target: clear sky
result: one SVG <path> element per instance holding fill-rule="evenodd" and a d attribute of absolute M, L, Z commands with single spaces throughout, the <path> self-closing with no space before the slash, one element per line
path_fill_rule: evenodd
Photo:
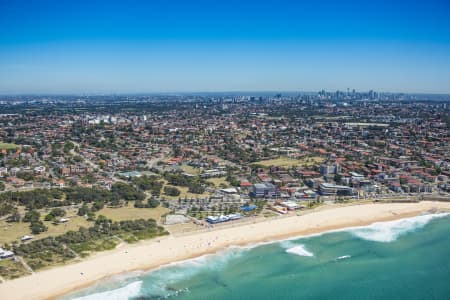
<path fill-rule="evenodd" d="M 103 1 L 69 0 L 65 1 L 27 0 L 0 0 L 0 94 L 35 93 L 122 93 L 192 91 L 254 91 L 271 90 L 308 91 L 345 89 L 437 93 L 450 93 L 450 0 L 402 1 L 391 0 L 327 1 L 320 0 L 300 1 L 191 0 Z"/>

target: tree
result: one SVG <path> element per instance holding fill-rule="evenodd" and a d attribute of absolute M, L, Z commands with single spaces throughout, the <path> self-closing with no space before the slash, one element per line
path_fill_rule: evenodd
<path fill-rule="evenodd" d="M 79 208 L 78 213 L 76 213 L 80 216 L 84 216 L 87 215 L 90 211 L 89 207 L 85 204 L 83 204 L 83 206 Z"/>
<path fill-rule="evenodd" d="M 335 182 L 338 183 L 341 181 L 342 177 L 342 175 L 340 174 L 335 174 L 334 179 Z"/>
<path fill-rule="evenodd" d="M 436 176 L 440 174 L 441 174 L 442 170 L 440 167 L 436 167 L 435 170 L 431 171 L 431 175 Z"/>
<path fill-rule="evenodd" d="M 121 198 L 127 201 L 139 200 L 143 200 L 145 198 L 145 194 L 139 191 L 134 187 L 128 184 L 120 182 L 118 182 L 112 185 L 111 191 L 113 194 L 117 194 Z"/>
<path fill-rule="evenodd" d="M 16 208 L 15 211 L 5 220 L 8 222 L 20 222 L 20 217 L 21 217 L 18 211 L 17 210 Z"/>
<path fill-rule="evenodd" d="M 116 207 L 120 206 L 120 199 L 117 197 L 112 197 L 112 200 L 110 201 L 110 205 Z M 128 201 L 128 200 L 129 199 L 125 200 Z"/>
<path fill-rule="evenodd" d="M 99 200 L 99 201 L 94 202 L 92 206 L 92 211 L 97 211 L 101 210 L 104 206 L 105 205 L 103 201 Z"/>
<path fill-rule="evenodd" d="M 164 187 L 164 193 L 169 196 L 179 196 L 180 194 L 180 190 L 174 187 L 169 186 L 165 186 L 167 187 Z"/>
<path fill-rule="evenodd" d="M 141 176 L 143 177 L 138 177 L 133 179 L 133 183 L 140 189 L 145 190 L 150 190 L 152 194 L 152 195 L 159 196 L 163 185 L 163 181 L 157 181 L 155 177 Z"/>
<path fill-rule="evenodd" d="M 197 194 L 201 194 L 204 193 L 205 189 L 202 185 L 198 184 L 194 184 L 189 186 L 189 190 L 187 190 L 191 193 Z"/>
<path fill-rule="evenodd" d="M 39 234 L 39 233 L 47 231 L 48 229 L 44 224 L 42 221 L 38 220 L 39 221 L 35 221 L 30 224 L 30 228 L 33 234 Z"/>
<path fill-rule="evenodd" d="M 40 217 L 40 213 L 36 210 L 32 210 L 27 212 L 26 213 L 23 219 L 23 222 L 30 222 L 30 223 L 39 221 Z"/>
<path fill-rule="evenodd" d="M 17 172 L 17 177 L 26 181 L 30 181 L 34 180 L 34 175 L 32 173 L 28 172 L 19 172 L 18 174 Z"/>
<path fill-rule="evenodd" d="M 56 217 L 63 217 L 66 213 L 64 209 L 60 208 L 55 208 L 51 210 L 50 213 L 45 216 L 44 220 L 47 221 L 51 221 L 55 220 Z"/>
<path fill-rule="evenodd" d="M 46 221 L 53 221 L 55 217 L 51 214 L 50 213 L 46 215 L 44 219 Z"/>
<path fill-rule="evenodd" d="M 91 174 L 89 174 L 85 175 L 83 178 L 82 176 L 82 180 L 84 183 L 88 183 L 92 184 L 96 182 L 96 178 Z"/>
<path fill-rule="evenodd" d="M 55 208 L 51 210 L 50 214 L 51 214 L 56 217 L 62 217 L 66 215 L 66 211 L 64 209 L 60 208 Z"/>
<path fill-rule="evenodd" d="M 160 203 L 157 199 L 153 198 L 151 198 L 150 200 L 149 198 L 148 205 L 151 208 L 155 208 L 159 206 L 160 204 Z"/>
<path fill-rule="evenodd" d="M 69 141 L 65 143 L 63 149 L 64 153 L 68 154 L 70 151 L 70 150 L 74 149 L 75 145 L 71 142 Z"/>
<path fill-rule="evenodd" d="M 95 221 L 96 219 L 95 213 L 91 211 L 90 210 L 87 214 L 87 220 L 90 221 Z"/>
<path fill-rule="evenodd" d="M 137 208 L 143 208 L 144 206 L 143 202 L 141 201 L 143 200 L 136 200 L 134 203 L 134 207 Z"/>

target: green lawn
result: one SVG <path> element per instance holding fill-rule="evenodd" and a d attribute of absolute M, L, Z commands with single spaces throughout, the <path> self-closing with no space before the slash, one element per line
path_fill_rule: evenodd
<path fill-rule="evenodd" d="M 260 165 L 264 167 L 287 167 L 287 168 L 295 166 L 310 166 L 318 164 L 320 164 L 324 159 L 320 157 L 310 157 L 299 159 L 295 159 L 287 157 L 281 156 L 275 159 L 265 160 L 259 161 L 254 163 L 254 165 Z"/>
<path fill-rule="evenodd" d="M 22 236 L 27 235 L 31 235 L 31 231 L 29 227 L 29 223 L 7 223 L 7 222 L 3 220 L 1 221 L 0 222 L 0 245 L 2 245 L 6 243 L 11 243 L 11 242 L 19 240 Z"/>
<path fill-rule="evenodd" d="M 226 181 L 226 177 L 216 177 L 212 178 L 206 179 L 206 181 L 214 184 L 217 188 L 221 186 L 221 184 L 223 184 L 228 187 L 230 185 L 228 181 Z"/>
<path fill-rule="evenodd" d="M 21 146 L 18 145 L 9 143 L 0 142 L 0 150 L 5 149 L 7 150 L 16 149 Z"/>
<path fill-rule="evenodd" d="M 161 196 L 167 199 L 172 200 L 177 200 L 181 197 L 182 199 L 186 198 L 190 199 L 191 198 L 205 198 L 210 196 L 210 193 L 206 192 L 202 194 L 197 194 L 188 192 L 189 188 L 188 187 L 180 186 L 175 186 L 168 184 L 168 181 L 164 179 L 160 180 L 164 183 L 162 190 L 163 192 L 165 186 L 169 186 L 174 187 L 181 191 L 179 196 L 171 196 L 167 195 L 162 192 Z"/>
<path fill-rule="evenodd" d="M 201 172 L 202 171 L 198 168 L 187 165 L 182 165 L 181 168 L 184 172 L 194 175 L 199 175 Z"/>
<path fill-rule="evenodd" d="M 44 224 L 48 227 L 48 231 L 47 231 L 35 236 L 37 238 L 44 238 L 50 236 L 54 236 L 61 235 L 71 230 L 73 231 L 77 231 L 80 227 L 84 227 L 87 228 L 93 226 L 92 222 L 88 222 L 83 216 L 73 215 L 75 216 L 66 216 L 63 218 L 68 218 L 69 220 L 68 222 L 59 224 L 57 225 L 52 224 L 52 222 L 48 221 L 44 221 Z"/>
<path fill-rule="evenodd" d="M 177 200 L 180 198 L 184 199 L 185 198 L 191 199 L 192 198 L 205 198 L 210 196 L 210 193 L 206 192 L 205 192 L 202 194 L 196 194 L 188 192 L 189 188 L 188 187 L 180 186 L 174 186 L 166 184 L 169 186 L 177 188 L 179 191 L 180 189 L 180 195 L 178 196 L 170 196 L 163 193 L 160 195 L 163 197 L 170 200 Z"/>
<path fill-rule="evenodd" d="M 28 223 L 21 222 L 17 223 L 13 222 L 9 223 L 4 220 L 0 220 L 0 246 L 7 243 L 9 244 L 15 241 L 19 241 L 25 235 L 33 235 L 35 240 L 45 238 L 51 236 L 56 236 L 61 235 L 69 231 L 76 231 L 81 227 L 89 228 L 94 224 L 91 222 L 87 221 L 84 217 L 76 215 L 76 211 L 72 210 L 66 210 L 67 214 L 65 218 L 69 218 L 68 222 L 55 225 L 50 221 L 44 221 L 44 218 L 47 212 L 41 211 L 41 219 L 48 228 L 48 230 L 36 235 L 32 234 Z M 135 208 L 133 202 L 130 202 L 128 206 L 117 208 L 104 208 L 95 214 L 102 215 L 115 221 L 142 219 L 154 219 L 158 221 L 160 217 L 170 211 L 169 209 L 163 207 L 151 208 Z"/>
<path fill-rule="evenodd" d="M 29 229 L 30 224 L 22 222 L 16 223 L 9 223 L 4 220 L 0 221 L 0 245 L 7 243 L 11 243 L 14 241 L 19 241 L 22 236 L 27 235 L 33 235 L 35 240 L 43 238 L 50 236 L 54 236 L 63 234 L 70 230 L 76 231 L 82 226 L 87 228 L 92 226 L 92 223 L 90 223 L 83 217 L 75 215 L 64 216 L 70 220 L 66 223 L 55 225 L 48 221 L 44 221 L 44 225 L 48 227 L 48 231 L 35 235 L 32 234 L 30 228 Z M 40 218 L 43 220 L 44 215 Z"/>
<path fill-rule="evenodd" d="M 103 215 L 108 218 L 114 221 L 130 220 L 141 219 L 153 219 L 158 221 L 162 215 L 170 211 L 169 209 L 163 207 L 151 208 L 135 208 L 133 203 L 131 201 L 126 207 L 114 208 L 104 208 L 97 213 L 97 215 Z"/>

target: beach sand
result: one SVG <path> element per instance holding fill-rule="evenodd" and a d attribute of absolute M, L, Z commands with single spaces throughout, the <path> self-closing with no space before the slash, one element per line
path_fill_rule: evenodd
<path fill-rule="evenodd" d="M 358 205 L 322 209 L 315 212 L 279 218 L 268 218 L 265 222 L 247 223 L 236 226 L 217 226 L 212 229 L 200 231 L 178 236 L 168 236 L 138 243 L 131 245 L 125 245 L 114 250 L 93 255 L 80 262 L 52 268 L 38 272 L 32 275 L 4 282 L 0 286 L 0 298 L 9 300 L 20 299 L 52 299 L 73 290 L 87 286 L 98 280 L 121 273 L 137 270 L 150 270 L 174 262 L 184 260 L 219 251 L 229 246 L 236 245 L 247 245 L 322 232 L 349 227 L 369 225 L 374 222 L 391 220 L 414 216 L 431 211 L 450 211 L 450 202 L 433 202 L 426 201 L 418 203 L 364 204 Z"/>

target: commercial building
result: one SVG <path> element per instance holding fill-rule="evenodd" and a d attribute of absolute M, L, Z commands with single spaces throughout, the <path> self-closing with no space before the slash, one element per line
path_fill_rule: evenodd
<path fill-rule="evenodd" d="M 261 183 L 259 184 L 254 184 L 253 186 L 253 190 L 251 193 L 252 196 L 258 198 L 271 198 L 279 196 L 279 192 L 275 185 L 274 185 L 270 183 Z"/>
<path fill-rule="evenodd" d="M 351 196 L 355 193 L 354 192 L 353 188 L 346 186 L 338 185 L 327 183 L 321 183 L 319 187 L 319 194 L 324 196 L 329 195 L 334 195 Z"/>

